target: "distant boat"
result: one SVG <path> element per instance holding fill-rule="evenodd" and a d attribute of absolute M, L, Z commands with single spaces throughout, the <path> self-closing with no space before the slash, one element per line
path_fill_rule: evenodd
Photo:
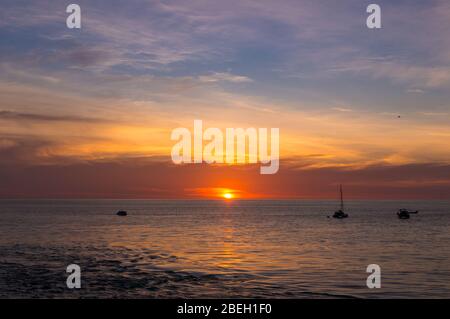
<path fill-rule="evenodd" d="M 342 185 L 340 185 L 340 210 L 339 210 L 334 213 L 332 217 L 338 219 L 343 219 L 348 217 L 348 213 L 347 215 L 344 211 L 343 193 L 342 189 Z"/>
<path fill-rule="evenodd" d="M 411 214 L 418 214 L 418 211 L 409 211 L 406 209 L 400 209 L 397 213 L 398 218 L 401 219 L 409 219 Z"/>
<path fill-rule="evenodd" d="M 408 211 L 401 210 L 400 209 L 397 213 L 398 218 L 401 219 L 409 219 L 410 217 L 410 215 Z"/>
<path fill-rule="evenodd" d="M 117 212 L 116 215 L 121 216 L 127 216 L 127 212 L 122 210 L 121 210 Z"/>

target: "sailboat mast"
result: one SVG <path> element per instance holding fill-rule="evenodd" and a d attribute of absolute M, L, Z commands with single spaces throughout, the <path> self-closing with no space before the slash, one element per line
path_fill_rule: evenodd
<path fill-rule="evenodd" d="M 340 193 L 341 207 L 342 212 L 344 209 L 343 194 L 342 187 L 342 183 L 340 186 Z"/>

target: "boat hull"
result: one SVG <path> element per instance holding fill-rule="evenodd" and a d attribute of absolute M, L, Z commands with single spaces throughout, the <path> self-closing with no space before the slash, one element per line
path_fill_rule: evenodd
<path fill-rule="evenodd" d="M 337 213 L 336 211 L 332 217 L 337 219 L 341 219 L 348 218 L 348 214 L 347 214 L 342 211 L 337 211 Z"/>

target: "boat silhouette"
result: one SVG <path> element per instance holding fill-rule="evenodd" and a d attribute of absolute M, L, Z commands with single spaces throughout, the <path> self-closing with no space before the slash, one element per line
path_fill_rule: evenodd
<path fill-rule="evenodd" d="M 121 210 L 117 212 L 116 215 L 121 216 L 127 216 L 127 212 L 122 210 Z"/>
<path fill-rule="evenodd" d="M 348 213 L 347 215 L 344 211 L 343 193 L 342 189 L 342 185 L 340 185 L 340 209 L 334 213 L 332 217 L 337 219 L 341 219 L 348 218 Z"/>
<path fill-rule="evenodd" d="M 397 213 L 398 218 L 401 219 L 409 219 L 411 214 L 418 214 L 418 211 L 410 211 L 406 209 L 399 209 Z"/>

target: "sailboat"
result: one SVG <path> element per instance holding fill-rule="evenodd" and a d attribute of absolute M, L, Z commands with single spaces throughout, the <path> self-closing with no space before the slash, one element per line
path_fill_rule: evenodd
<path fill-rule="evenodd" d="M 348 216 L 349 215 L 344 212 L 344 207 L 343 196 L 342 185 L 340 185 L 340 210 L 339 210 L 334 213 L 332 217 L 334 218 L 341 219 L 347 218 Z"/>

